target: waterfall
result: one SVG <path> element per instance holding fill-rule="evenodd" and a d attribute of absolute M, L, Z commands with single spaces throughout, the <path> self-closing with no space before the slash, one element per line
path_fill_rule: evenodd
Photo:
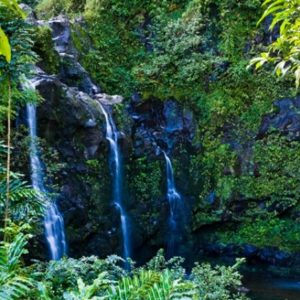
<path fill-rule="evenodd" d="M 47 192 L 44 183 L 43 176 L 44 178 L 42 162 L 39 156 L 37 142 L 36 144 L 37 132 L 36 128 L 37 123 L 36 116 L 36 106 L 33 104 L 27 104 L 27 117 L 30 135 L 30 153 L 31 173 L 32 185 L 34 189 L 38 194 L 47 204 L 44 219 L 45 234 L 47 242 L 49 246 L 50 251 L 52 260 L 58 260 L 66 254 L 66 243 L 64 229 L 64 224 L 63 219 L 60 213 L 56 204 L 50 201 L 47 197 Z"/>
<path fill-rule="evenodd" d="M 119 211 L 121 224 L 123 243 L 123 254 L 125 259 L 130 258 L 130 246 L 128 224 L 128 217 L 122 203 L 122 169 L 120 152 L 118 144 L 118 132 L 110 111 L 106 110 L 100 102 L 98 102 L 101 109 L 105 118 L 106 126 L 106 139 L 108 140 L 110 147 L 110 166 L 112 174 L 113 184 L 113 202 Z"/>
<path fill-rule="evenodd" d="M 180 234 L 181 225 L 184 221 L 184 207 L 181 195 L 178 192 L 175 185 L 174 175 L 172 163 L 170 159 L 167 154 L 163 151 L 166 163 L 167 183 L 167 197 L 169 204 L 170 210 L 169 223 L 170 231 L 168 235 L 168 247 L 167 252 L 169 256 L 173 256 L 175 254 L 178 241 Z"/>

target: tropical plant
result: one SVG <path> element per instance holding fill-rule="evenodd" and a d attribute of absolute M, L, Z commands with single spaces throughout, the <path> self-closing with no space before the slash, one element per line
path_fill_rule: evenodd
<path fill-rule="evenodd" d="M 8 63 L 11 61 L 11 50 L 8 38 L 7 37 L 3 30 L 2 30 L 0 26 L 0 55 L 3 55 Z"/>
<path fill-rule="evenodd" d="M 145 63 L 141 64 L 134 69 L 134 73 L 137 79 L 144 84 L 147 89 L 154 89 L 153 94 L 159 89 L 162 91 L 161 98 L 166 98 L 172 96 L 178 98 L 184 98 L 190 91 L 195 89 L 196 86 L 200 88 L 207 84 L 212 74 L 214 67 L 224 61 L 215 54 L 216 47 L 211 43 L 211 37 L 207 34 L 210 25 L 209 18 L 209 4 L 197 1 L 191 1 L 187 6 L 180 18 L 169 19 L 164 15 L 155 17 L 155 22 L 150 29 L 155 37 L 151 42 L 153 49 Z"/>
<path fill-rule="evenodd" d="M 104 297 L 99 297 L 94 295 L 100 290 L 106 290 L 109 286 L 113 286 L 114 282 L 108 278 L 108 274 L 107 272 L 103 272 L 99 274 L 99 275 L 93 282 L 91 285 L 86 285 L 80 277 L 77 281 L 77 283 L 78 289 L 67 292 L 64 293 L 63 296 L 65 300 L 90 300 L 88 299 L 95 300 L 103 300 L 106 298 Z"/>
<path fill-rule="evenodd" d="M 33 44 L 29 36 L 29 29 L 30 25 L 25 22 L 24 18 L 24 14 L 15 0 L 2 0 L 0 7 L 0 25 L 10 37 L 10 44 L 12 56 L 10 62 L 0 59 L 0 85 L 3 92 L 0 97 L 1 103 L 1 112 L 3 112 L 7 115 L 0 116 L 0 122 L 6 121 L 6 132 L 7 140 L 6 144 L 7 148 L 6 167 L 6 195 L 4 215 L 4 226 L 6 226 L 10 216 L 11 172 L 11 154 L 12 150 L 11 139 L 11 126 L 14 109 L 20 100 L 14 96 L 19 95 L 18 86 L 20 82 L 21 75 L 27 74 L 35 61 L 36 57 L 31 50 Z"/>
<path fill-rule="evenodd" d="M 191 275 L 191 279 L 197 286 L 200 298 L 197 299 L 210 300 L 216 299 L 229 300 L 235 299 L 240 300 L 247 299 L 244 294 L 240 292 L 238 288 L 241 287 L 241 282 L 242 276 L 238 273 L 238 269 L 245 260 L 243 259 L 238 259 L 234 265 L 229 267 L 223 266 L 219 266 L 213 267 L 208 264 L 196 264 L 192 271 Z"/>
<path fill-rule="evenodd" d="M 10 216 L 14 222 L 22 222 L 24 221 L 30 223 L 31 221 L 36 220 L 43 215 L 45 204 L 42 199 L 42 197 L 35 192 L 28 184 L 23 178 L 21 174 L 10 172 L 10 208 Z M 3 166 L 2 162 L 7 154 L 7 148 L 4 143 L 0 141 L 0 212 L 2 215 L 5 211 L 6 191 L 6 178 L 5 178 L 7 171 L 6 167 Z"/>
<path fill-rule="evenodd" d="M 111 256 L 104 260 L 99 259 L 93 256 L 79 259 L 65 258 L 59 261 L 53 261 L 43 264 L 40 263 L 33 266 L 31 274 L 35 280 L 41 283 L 50 299 L 81 300 L 154 300 L 158 299 L 163 300 L 177 300 L 181 299 L 192 300 L 196 299 L 205 300 L 223 299 L 226 300 L 242 300 L 247 298 L 237 290 L 241 285 L 241 276 L 237 271 L 243 260 L 239 260 L 233 267 L 216 267 L 214 268 L 207 264 L 200 265 L 198 264 L 193 268 L 192 273 L 188 276 L 182 265 L 184 258 L 176 257 L 169 260 L 165 260 L 163 251 L 159 251 L 157 255 L 143 267 L 135 268 L 132 264 L 130 273 L 125 271 L 118 265 L 123 261 L 116 256 Z"/>
<path fill-rule="evenodd" d="M 300 0 L 266 0 L 262 6 L 266 7 L 264 13 L 258 23 L 259 25 L 268 17 L 273 17 L 269 28 L 271 32 L 279 30 L 279 37 L 267 47 L 267 51 L 262 52 L 260 56 L 252 59 L 249 66 L 255 65 L 256 70 L 266 63 L 271 63 L 275 65 L 274 71 L 277 76 L 284 76 L 288 74 L 293 74 L 295 78 L 296 86 L 298 89 L 300 82 L 300 13 L 299 8 L 300 4 Z"/>
<path fill-rule="evenodd" d="M 0 26 L 0 55 L 3 55 L 8 63 L 11 61 L 11 49 L 9 41 L 7 36 Z M 15 0 L 0 0 L 0 5 L 4 5 L 6 8 L 20 16 L 24 17 L 25 16 L 23 11 L 20 8 Z"/>
<path fill-rule="evenodd" d="M 31 272 L 36 281 L 43 283 L 44 282 L 51 299 L 62 299 L 64 293 L 68 297 L 72 297 L 75 295 L 83 295 L 86 293 L 91 294 L 91 291 L 95 291 L 95 285 L 100 286 L 99 280 L 104 273 L 109 275 L 104 279 L 114 282 L 120 280 L 122 276 L 126 276 L 126 272 L 120 265 L 124 263 L 120 257 L 112 255 L 104 259 L 99 259 L 95 256 L 85 257 L 78 259 L 68 258 L 64 258 L 58 261 L 52 261 L 45 263 L 39 263 L 32 266 L 33 271 Z M 99 291 L 100 287 L 96 290 Z"/>
<path fill-rule="evenodd" d="M 0 247 L 0 298 L 4 300 L 24 299 L 29 293 L 32 289 L 36 287 L 36 283 L 33 279 L 29 277 L 24 268 L 22 268 L 21 258 L 23 254 L 27 253 L 26 246 L 30 235 L 20 232 L 25 230 L 20 226 L 18 232 L 13 238 L 12 242 L 1 242 Z M 6 230 L 11 231 L 12 227 L 7 227 Z M 10 235 L 9 231 L 7 234 Z"/>
<path fill-rule="evenodd" d="M 200 299 L 196 296 L 198 295 L 197 286 L 191 281 L 182 279 L 184 278 L 175 279 L 171 271 L 166 269 L 162 272 L 140 269 L 133 277 L 127 276 L 122 278 L 116 286 L 110 286 L 109 292 L 107 294 L 107 299 L 112 300 L 134 300 L 143 299 L 147 300 L 166 299 Z"/>

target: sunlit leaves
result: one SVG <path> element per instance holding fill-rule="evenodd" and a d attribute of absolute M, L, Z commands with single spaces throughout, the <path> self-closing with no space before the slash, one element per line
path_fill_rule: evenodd
<path fill-rule="evenodd" d="M 7 37 L 3 30 L 2 30 L 0 26 L 0 55 L 3 55 L 8 63 L 11 61 L 11 48 Z"/>
<path fill-rule="evenodd" d="M 254 65 L 256 69 L 261 68 L 266 62 L 275 64 L 274 72 L 278 76 L 285 76 L 288 74 L 292 74 L 295 78 L 295 83 L 297 88 L 299 87 L 300 79 L 300 0 L 268 0 L 264 2 L 263 6 L 266 7 L 265 11 L 258 23 L 260 25 L 268 16 L 273 18 L 268 30 L 273 31 L 278 26 L 280 36 L 268 46 L 268 52 L 262 53 L 260 57 L 253 58 L 250 62 L 250 66 Z"/>
<path fill-rule="evenodd" d="M 4 56 L 7 62 L 10 63 L 11 59 L 11 49 L 9 41 L 7 36 L 0 26 L 0 55 Z M 15 0 L 0 0 L 0 5 L 3 5 L 8 9 L 14 13 L 18 16 L 22 18 L 25 18 L 25 14 L 24 13 L 21 9 L 18 4 Z"/>
<path fill-rule="evenodd" d="M 5 242 L 0 243 L 0 298 L 4 300 L 21 299 L 25 299 L 30 292 L 35 286 L 35 283 L 33 279 L 25 275 L 21 267 L 21 258 L 23 254 L 27 253 L 27 250 L 25 249 L 29 236 L 22 233 L 18 233 L 14 238 L 11 243 Z"/>
<path fill-rule="evenodd" d="M 22 18 L 25 18 L 25 14 L 19 6 L 16 0 L 0 0 L 0 5 L 3 5 L 13 12 L 18 16 Z"/>

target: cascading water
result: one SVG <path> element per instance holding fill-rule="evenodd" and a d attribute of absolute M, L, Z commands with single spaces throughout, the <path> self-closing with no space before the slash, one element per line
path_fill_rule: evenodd
<path fill-rule="evenodd" d="M 112 174 L 113 182 L 113 201 L 118 210 L 119 210 L 122 230 L 123 244 L 123 248 L 124 258 L 126 259 L 130 257 L 130 246 L 128 224 L 128 218 L 122 202 L 122 171 L 121 158 L 119 149 L 118 144 L 118 132 L 111 114 L 108 110 L 106 110 L 100 102 L 98 102 L 105 118 L 106 124 L 106 138 L 109 142 L 110 146 L 110 166 Z"/>
<path fill-rule="evenodd" d="M 178 192 L 175 185 L 173 168 L 172 163 L 170 159 L 167 154 L 163 151 L 166 163 L 167 183 L 167 197 L 169 204 L 170 210 L 169 223 L 170 231 L 168 235 L 168 248 L 167 250 L 168 256 L 172 256 L 176 254 L 177 242 L 180 237 L 180 233 L 181 225 L 184 221 L 184 207 L 181 195 Z"/>
<path fill-rule="evenodd" d="M 32 185 L 34 189 L 38 194 L 47 204 L 44 218 L 45 234 L 49 247 L 52 260 L 58 260 L 66 254 L 66 243 L 64 229 L 64 224 L 63 219 L 60 213 L 56 204 L 52 202 L 47 199 L 47 192 L 43 180 L 43 170 L 42 163 L 39 156 L 38 152 L 38 148 L 36 142 L 37 135 L 36 128 L 36 106 L 33 104 L 27 104 L 27 118 L 29 127 L 30 135 L 30 151 L 31 173 Z"/>

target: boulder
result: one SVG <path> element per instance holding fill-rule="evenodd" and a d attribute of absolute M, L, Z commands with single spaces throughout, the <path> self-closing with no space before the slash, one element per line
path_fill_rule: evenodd
<path fill-rule="evenodd" d="M 264 116 L 258 133 L 257 138 L 262 138 L 269 134 L 271 130 L 277 130 L 282 134 L 286 136 L 291 140 L 295 140 L 300 141 L 300 97 L 292 99 L 287 98 L 279 100 L 274 103 L 275 112 Z"/>

